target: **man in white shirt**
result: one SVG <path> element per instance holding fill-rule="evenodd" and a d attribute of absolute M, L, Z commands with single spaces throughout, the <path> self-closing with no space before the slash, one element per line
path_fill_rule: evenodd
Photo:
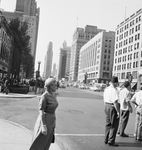
<path fill-rule="evenodd" d="M 131 100 L 132 102 L 133 103 L 137 106 L 136 111 L 136 115 L 135 130 L 135 139 L 139 141 L 142 141 L 142 84 L 140 87 L 140 90 L 134 94 L 134 95 Z"/>
<path fill-rule="evenodd" d="M 120 91 L 119 95 L 120 105 L 120 115 L 121 113 L 120 118 L 119 132 L 120 136 L 124 137 L 128 137 L 128 135 L 124 133 L 124 131 L 127 125 L 129 117 L 130 111 L 132 114 L 132 107 L 130 103 L 131 96 L 130 93 L 130 86 L 131 88 L 130 83 L 129 81 L 125 81 L 124 84 L 124 88 Z"/>
<path fill-rule="evenodd" d="M 116 89 L 116 88 L 118 85 L 118 78 L 114 76 L 113 76 L 110 83 L 110 86 L 105 89 L 104 94 L 105 113 L 106 117 L 105 134 L 105 138 L 104 143 L 109 145 L 110 146 L 118 146 L 115 142 L 116 135 L 119 123 L 119 112 L 120 108 L 119 110 L 118 99 L 118 93 Z"/>

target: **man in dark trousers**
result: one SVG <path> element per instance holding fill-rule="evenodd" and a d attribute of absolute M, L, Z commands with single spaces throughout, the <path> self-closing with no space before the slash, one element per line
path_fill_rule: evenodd
<path fill-rule="evenodd" d="M 124 87 L 120 92 L 119 94 L 120 106 L 121 115 L 120 120 L 119 132 L 120 136 L 124 137 L 128 137 L 128 135 L 124 132 L 128 122 L 130 111 L 132 114 L 132 107 L 130 101 L 131 97 L 130 90 L 131 86 L 129 81 L 125 81 L 124 83 Z"/>
<path fill-rule="evenodd" d="M 119 145 L 115 143 L 115 141 L 116 135 L 119 123 L 119 117 L 120 111 L 118 101 L 118 93 L 116 88 L 118 85 L 118 78 L 114 76 L 113 76 L 110 83 L 110 86 L 107 87 L 104 92 L 104 96 L 105 112 L 106 117 L 105 134 L 105 138 L 104 142 L 110 146 L 117 146 Z"/>

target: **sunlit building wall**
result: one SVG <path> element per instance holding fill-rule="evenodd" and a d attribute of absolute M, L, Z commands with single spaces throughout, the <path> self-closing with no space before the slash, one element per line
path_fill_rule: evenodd
<path fill-rule="evenodd" d="M 86 27 L 84 28 L 77 28 L 74 33 L 73 36 L 73 40 L 71 48 L 71 55 L 70 64 L 69 79 L 71 81 L 77 81 L 78 79 L 78 71 L 79 59 L 80 51 L 81 47 L 85 44 L 96 35 L 100 32 L 106 30 L 100 29 L 99 30 L 96 26 L 86 25 Z"/>
<path fill-rule="evenodd" d="M 85 78 L 85 74 L 87 74 L 87 83 L 91 83 L 95 82 L 100 83 L 108 83 L 110 80 L 112 76 L 113 60 L 114 49 L 115 41 L 115 32 L 111 31 L 107 32 L 104 31 L 99 33 L 95 36 L 81 48 L 80 53 L 79 67 L 78 76 L 78 80 L 81 82 L 83 82 Z"/>
<path fill-rule="evenodd" d="M 118 76 L 120 84 L 122 84 L 126 79 L 129 74 L 132 74 L 133 76 L 133 82 L 134 84 L 132 86 L 137 82 L 138 74 L 139 71 L 142 71 L 142 9 L 139 10 L 127 18 L 117 26 L 116 30 L 115 47 L 114 59 L 113 74 L 114 75 Z"/>

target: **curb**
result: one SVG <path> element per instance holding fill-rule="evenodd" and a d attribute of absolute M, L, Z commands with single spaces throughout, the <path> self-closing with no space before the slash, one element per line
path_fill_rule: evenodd
<path fill-rule="evenodd" d="M 1 94 L 0 92 L 0 97 L 5 98 L 33 98 L 38 96 L 36 95 L 30 95 L 16 94 L 9 94 L 5 95 L 7 94 Z"/>
<path fill-rule="evenodd" d="M 32 135 L 32 131 L 31 131 L 25 127 L 19 124 L 8 120 L 2 119 L 0 119 L 1 121 L 11 124 L 20 128 L 24 130 L 31 135 Z"/>
<path fill-rule="evenodd" d="M 23 133 L 24 131 L 27 135 L 28 136 L 32 138 L 33 132 L 25 127 L 19 124 L 8 120 L 2 119 L 0 119 L 0 121 L 11 125 L 16 127 L 17 128 L 18 128 L 22 130 L 23 130 Z M 52 143 L 49 150 L 61 150 L 61 144 L 59 144 L 57 139 L 56 137 L 56 141 L 53 145 Z M 56 134 L 55 133 L 55 135 L 56 135 Z M 63 148 L 63 150 L 64 150 L 64 149 Z"/>

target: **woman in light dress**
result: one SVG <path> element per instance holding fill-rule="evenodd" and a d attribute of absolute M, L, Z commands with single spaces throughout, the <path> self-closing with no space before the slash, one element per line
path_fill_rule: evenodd
<path fill-rule="evenodd" d="M 39 115 L 36 122 L 34 130 L 34 134 L 32 143 L 29 150 L 49 150 L 50 145 L 53 141 L 54 132 L 56 119 L 55 115 L 55 111 L 58 105 L 58 103 L 56 98 L 56 94 L 57 84 L 55 78 L 48 78 L 45 82 L 45 91 L 41 96 L 39 102 Z"/>

